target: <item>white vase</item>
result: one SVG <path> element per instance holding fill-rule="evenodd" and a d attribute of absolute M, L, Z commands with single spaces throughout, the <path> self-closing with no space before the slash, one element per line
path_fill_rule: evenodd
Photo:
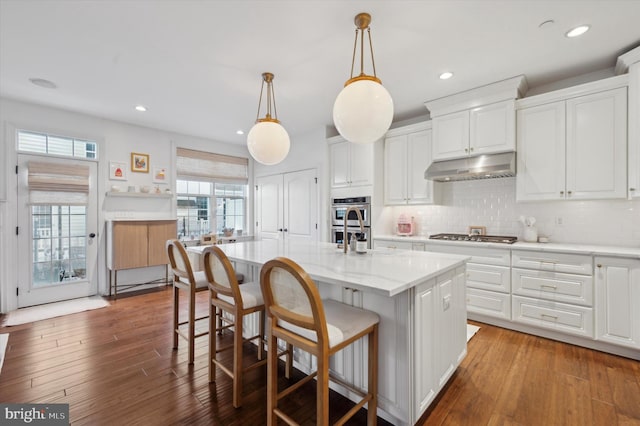
<path fill-rule="evenodd" d="M 538 236 L 537 228 L 532 226 L 528 227 L 524 227 L 524 233 L 523 238 L 525 242 L 537 242 Z"/>

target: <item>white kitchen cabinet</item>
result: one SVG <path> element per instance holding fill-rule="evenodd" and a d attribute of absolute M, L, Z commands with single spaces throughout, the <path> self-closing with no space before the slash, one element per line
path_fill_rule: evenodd
<path fill-rule="evenodd" d="M 428 251 L 457 254 L 471 256 L 466 268 L 466 285 L 468 290 L 466 297 L 466 308 L 468 313 L 486 315 L 503 319 L 511 319 L 511 302 L 510 298 L 511 288 L 511 257 L 509 249 L 479 247 L 467 246 L 450 245 L 434 243 L 428 245 Z"/>
<path fill-rule="evenodd" d="M 596 339 L 610 343 L 640 349 L 640 260 L 612 257 L 599 257 L 595 258 L 596 267 L 595 274 L 596 298 L 595 302 L 596 324 Z"/>
<path fill-rule="evenodd" d="M 341 138 L 335 137 L 330 140 L 329 150 L 330 154 L 331 188 L 340 188 L 373 185 L 374 144 L 357 144 L 348 142 Z"/>
<path fill-rule="evenodd" d="M 512 315 L 513 321 L 570 334 L 593 338 L 593 259 L 591 255 L 517 250 L 512 250 Z"/>
<path fill-rule="evenodd" d="M 434 203 L 434 182 L 424 178 L 424 172 L 431 163 L 431 150 L 432 132 L 429 124 L 421 124 L 391 130 L 386 136 L 384 150 L 384 193 L 385 205 L 425 204 Z"/>
<path fill-rule="evenodd" d="M 425 243 L 417 241 L 400 241 L 392 239 L 384 239 L 376 238 L 373 242 L 373 248 L 376 249 L 382 248 L 393 249 L 397 249 L 419 251 L 425 251 Z"/>
<path fill-rule="evenodd" d="M 515 136 L 515 104 L 513 100 L 509 100 L 443 115 L 433 118 L 433 160 L 435 161 L 494 153 L 512 151 L 516 149 Z"/>
<path fill-rule="evenodd" d="M 626 81 L 616 80 L 616 88 L 606 90 L 602 83 L 591 89 L 585 87 L 574 92 L 563 90 L 560 95 L 547 94 L 519 101 L 517 115 L 517 201 L 548 200 L 571 200 L 624 198 L 627 194 L 626 174 L 627 154 L 627 94 Z M 536 98 L 542 98 L 539 105 Z M 581 97 L 574 94 L 581 93 Z"/>
<path fill-rule="evenodd" d="M 640 198 L 640 48 L 636 48 L 619 58 L 618 64 L 626 64 L 624 68 L 628 68 L 629 85 L 628 88 L 628 115 L 629 119 L 628 128 L 628 150 L 629 160 L 628 164 L 629 170 L 629 187 L 628 189 L 630 198 Z"/>
<path fill-rule="evenodd" d="M 318 241 L 318 216 L 317 173 L 315 169 L 267 176 L 256 178 L 256 203 L 255 210 L 256 230 L 255 234 L 258 239 L 291 239 Z"/>

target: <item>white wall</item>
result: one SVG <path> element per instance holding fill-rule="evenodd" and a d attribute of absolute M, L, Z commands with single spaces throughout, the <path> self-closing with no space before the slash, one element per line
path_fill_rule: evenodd
<path fill-rule="evenodd" d="M 486 226 L 487 234 L 516 236 L 522 240 L 523 227 L 518 220 L 520 215 L 536 217 L 539 235 L 549 236 L 552 242 L 640 247 L 640 201 L 615 200 L 597 201 L 563 201 L 515 203 L 515 178 L 492 179 L 444 183 L 440 183 L 442 192 L 442 204 L 437 206 L 385 207 L 375 223 L 374 235 L 393 234 L 399 214 L 404 213 L 413 216 L 417 227 L 417 234 L 424 235 L 446 232 L 457 233 L 466 233 L 470 225 Z"/>
<path fill-rule="evenodd" d="M 168 168 L 168 183 L 162 187 L 169 187 L 175 193 L 175 147 L 183 147 L 250 158 L 245 145 L 235 145 L 122 123 L 68 111 L 0 98 L 0 122 L 2 126 L 0 152 L 4 152 L 0 172 L 7 182 L 7 201 L 0 204 L 0 312 L 6 312 L 18 306 L 15 291 L 17 280 L 15 268 L 7 268 L 7 265 L 18 265 L 17 237 L 6 229 L 15 229 L 17 221 L 16 176 L 13 170 L 17 159 L 14 129 L 23 129 L 92 140 L 98 142 L 99 156 L 98 196 L 99 239 L 100 249 L 98 264 L 100 268 L 98 276 L 99 291 L 103 294 L 108 293 L 108 282 L 105 264 L 105 220 L 121 216 L 141 218 L 175 218 L 175 204 L 173 199 L 152 200 L 148 199 L 124 199 L 106 198 L 105 193 L 113 184 L 125 187 L 133 184 L 137 188 L 146 185 L 154 186 L 151 174 L 127 172 L 127 182 L 108 180 L 109 161 L 120 161 L 129 164 L 131 152 L 147 153 L 150 157 L 150 169 L 160 166 Z M 119 283 L 140 282 L 164 277 L 164 267 L 156 267 L 119 272 Z M 251 204 L 248 208 L 251 222 L 253 209 Z M 250 182 L 252 182 L 252 161 L 250 161 Z"/>

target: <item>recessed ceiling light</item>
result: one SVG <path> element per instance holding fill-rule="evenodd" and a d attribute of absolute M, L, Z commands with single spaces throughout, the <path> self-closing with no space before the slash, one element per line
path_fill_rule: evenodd
<path fill-rule="evenodd" d="M 565 36 L 571 38 L 579 36 L 585 33 L 590 29 L 590 25 L 582 25 L 569 30 L 565 35 Z"/>
<path fill-rule="evenodd" d="M 450 78 L 454 75 L 453 74 L 452 72 L 444 72 L 438 77 L 442 80 L 445 80 Z"/>
<path fill-rule="evenodd" d="M 242 130 L 238 130 L 237 129 L 236 134 L 241 135 L 245 134 L 244 133 L 244 131 Z"/>
<path fill-rule="evenodd" d="M 53 82 L 45 79 L 37 78 L 30 78 L 29 81 L 35 85 L 39 86 L 39 87 L 51 89 L 56 89 L 57 85 Z"/>
<path fill-rule="evenodd" d="M 146 112 L 147 110 L 147 108 L 145 106 L 141 105 L 137 105 L 135 108 L 135 110 L 142 112 Z"/>

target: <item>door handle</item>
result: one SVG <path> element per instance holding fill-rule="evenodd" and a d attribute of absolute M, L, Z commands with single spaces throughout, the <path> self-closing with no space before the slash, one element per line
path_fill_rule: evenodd
<path fill-rule="evenodd" d="M 284 228 L 284 232 L 288 232 L 288 229 L 286 228 Z"/>
<path fill-rule="evenodd" d="M 283 228 L 278 228 L 278 231 L 281 232 L 283 231 Z"/>
<path fill-rule="evenodd" d="M 96 234 L 94 233 L 90 233 L 89 236 L 91 238 L 95 238 L 96 236 Z"/>

